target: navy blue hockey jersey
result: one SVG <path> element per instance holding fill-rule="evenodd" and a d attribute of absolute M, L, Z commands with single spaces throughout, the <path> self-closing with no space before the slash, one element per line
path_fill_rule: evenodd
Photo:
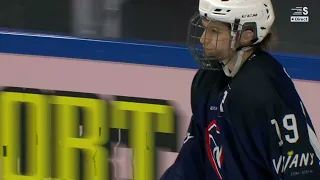
<path fill-rule="evenodd" d="M 234 78 L 227 78 L 222 71 L 199 70 L 192 84 L 192 110 L 193 114 L 185 141 L 174 164 L 162 175 L 161 180 L 268 180 L 274 179 L 289 180 L 310 180 L 320 179 L 319 153 L 320 147 L 310 118 L 289 76 L 281 65 L 270 55 L 263 51 L 256 51 L 247 60 Z"/>

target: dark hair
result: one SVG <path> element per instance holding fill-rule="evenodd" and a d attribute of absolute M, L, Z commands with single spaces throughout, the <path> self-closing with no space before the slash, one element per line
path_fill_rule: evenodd
<path fill-rule="evenodd" d="M 273 50 L 276 46 L 278 40 L 278 36 L 277 31 L 274 24 L 273 24 L 270 29 L 269 32 L 260 43 L 256 44 L 252 46 L 254 50 L 263 50 L 268 51 Z M 227 29 L 231 30 L 231 24 L 229 23 L 223 23 L 229 28 Z"/>
<path fill-rule="evenodd" d="M 257 44 L 253 45 L 253 48 L 257 50 L 259 49 L 262 50 L 273 50 L 276 46 L 278 40 L 278 36 L 277 31 L 274 24 L 273 24 L 269 31 L 269 32 L 261 42 Z M 225 23 L 225 24 L 231 31 L 231 24 L 229 23 Z"/>
<path fill-rule="evenodd" d="M 276 46 L 276 44 L 278 39 L 277 32 L 275 26 L 272 26 L 269 32 L 261 42 L 253 46 L 255 49 L 270 50 L 274 49 Z"/>

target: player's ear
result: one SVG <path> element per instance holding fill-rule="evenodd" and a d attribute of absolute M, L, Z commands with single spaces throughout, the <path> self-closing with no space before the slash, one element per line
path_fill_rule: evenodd
<path fill-rule="evenodd" d="M 254 35 L 253 31 L 249 30 L 246 30 L 242 32 L 240 40 L 241 45 L 250 45 L 253 39 L 254 39 Z"/>

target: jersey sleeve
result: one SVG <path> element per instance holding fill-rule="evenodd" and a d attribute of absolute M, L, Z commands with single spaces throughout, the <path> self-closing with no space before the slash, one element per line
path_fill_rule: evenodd
<path fill-rule="evenodd" d="M 167 169 L 165 173 L 162 176 L 160 180 L 185 180 L 204 179 L 205 174 L 204 161 L 203 163 L 204 157 L 204 149 L 202 148 L 203 144 L 202 141 L 201 130 L 196 120 L 192 117 L 186 138 L 184 139 L 184 143 L 173 165 Z"/>
<path fill-rule="evenodd" d="M 204 142 L 202 134 L 202 130 L 201 125 L 196 117 L 197 101 L 197 93 L 200 89 L 199 87 L 201 83 L 204 72 L 203 70 L 199 70 L 196 74 L 193 80 L 191 90 L 191 101 L 192 115 L 186 137 L 185 137 L 182 148 L 181 148 L 177 157 L 175 161 L 165 172 L 162 176 L 160 180 L 185 180 L 204 179 L 205 172 L 204 163 L 204 153 L 203 142 Z"/>
<path fill-rule="evenodd" d="M 242 145 L 245 150 L 245 155 L 249 157 L 255 164 L 276 179 L 287 180 L 311 180 L 320 178 L 320 171 L 318 155 L 319 155 L 319 145 L 314 128 L 301 101 L 297 101 L 290 105 L 286 104 L 275 94 L 264 95 L 259 97 L 254 95 L 249 96 L 243 95 L 239 97 L 230 98 L 228 105 L 228 120 L 234 125 L 237 138 L 240 139 Z"/>

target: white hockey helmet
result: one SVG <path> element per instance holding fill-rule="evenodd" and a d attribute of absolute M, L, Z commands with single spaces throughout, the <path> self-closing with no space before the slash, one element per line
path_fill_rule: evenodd
<path fill-rule="evenodd" d="M 224 22 L 232 24 L 239 24 L 244 25 L 247 23 L 255 23 L 256 27 L 256 36 L 257 40 L 253 43 L 256 44 L 262 41 L 269 31 L 274 21 L 275 17 L 273 8 L 271 0 L 199 0 L 199 14 L 204 17 L 205 17 L 209 20 L 212 20 Z"/>
<path fill-rule="evenodd" d="M 199 11 L 191 18 L 189 23 L 188 38 L 187 42 L 189 50 L 196 60 L 198 61 L 201 68 L 210 69 L 222 69 L 220 65 L 221 60 L 225 60 L 226 57 L 209 57 L 205 55 L 203 45 L 199 43 L 202 33 L 205 29 L 201 21 L 204 19 L 211 21 L 221 22 L 230 24 L 231 41 L 230 46 L 231 49 L 237 50 L 238 54 L 238 61 L 242 60 L 243 51 L 251 48 L 249 47 L 239 47 L 238 42 L 241 36 L 241 32 L 249 29 L 253 31 L 254 37 L 252 44 L 253 45 L 260 43 L 266 36 L 269 32 L 275 19 L 275 16 L 271 0 L 199 0 Z M 240 66 L 241 62 L 236 62 L 236 66 Z M 233 75 L 225 73 L 230 76 L 233 76 L 237 72 L 233 72 Z M 202 26 L 203 30 L 199 30 Z M 226 64 L 222 64 L 223 67 Z"/>

